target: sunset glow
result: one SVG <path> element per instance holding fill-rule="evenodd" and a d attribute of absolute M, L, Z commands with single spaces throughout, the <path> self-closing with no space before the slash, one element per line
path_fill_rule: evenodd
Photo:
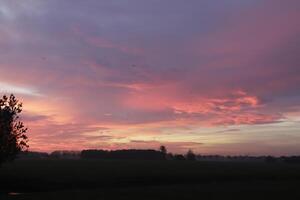
<path fill-rule="evenodd" d="M 221 1 L 199 0 L 183 1 L 141 1 L 137 0 L 121 1 L 80 1 L 62 0 L 40 1 L 29 0 L 27 1 L 0 1 L 0 95 L 14 93 L 24 104 L 22 118 L 28 128 L 29 143 L 31 151 L 78 150 L 91 148 L 98 149 L 151 148 L 158 149 L 160 145 L 165 145 L 169 151 L 182 153 L 190 149 L 200 154 L 245 155 L 300 155 L 300 0 L 261 0 L 241 1 L 233 0 Z"/>

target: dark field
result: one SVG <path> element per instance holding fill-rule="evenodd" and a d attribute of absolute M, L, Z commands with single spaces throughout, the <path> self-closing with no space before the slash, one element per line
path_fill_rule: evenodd
<path fill-rule="evenodd" d="M 29 160 L 27 161 L 18 161 L 4 165 L 0 168 L 1 188 L 1 192 L 0 199 L 96 199 L 212 199 L 300 199 L 300 165 L 294 164 L 277 163 L 208 162 L 170 161 L 107 161 L 85 160 Z"/>

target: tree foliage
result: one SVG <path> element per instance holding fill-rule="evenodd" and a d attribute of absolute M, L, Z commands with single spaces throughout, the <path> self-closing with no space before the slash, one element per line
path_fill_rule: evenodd
<path fill-rule="evenodd" d="M 27 128 L 24 125 L 19 119 L 19 115 L 22 111 L 22 104 L 16 99 L 14 95 L 10 95 L 9 97 L 4 95 L 0 101 L 0 163 L 5 162 L 3 161 L 13 160 L 19 152 L 23 150 L 27 150 L 28 146 L 28 139 L 26 135 Z"/>
<path fill-rule="evenodd" d="M 192 161 L 196 160 L 196 156 L 192 150 L 191 149 L 189 150 L 188 151 L 186 155 L 186 159 Z"/>

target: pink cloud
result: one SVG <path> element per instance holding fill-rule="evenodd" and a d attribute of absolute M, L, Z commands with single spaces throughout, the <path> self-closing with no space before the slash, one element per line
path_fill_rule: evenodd
<path fill-rule="evenodd" d="M 24 102 L 24 118 L 30 129 L 31 145 L 33 149 L 77 149 L 93 147 L 113 148 L 124 147 L 156 147 L 159 143 L 155 139 L 151 142 L 122 141 L 116 137 L 143 135 L 161 135 L 168 138 L 174 152 L 190 145 L 185 132 L 178 129 L 184 126 L 195 130 L 194 137 L 198 136 L 198 129 L 214 128 L 233 126 L 265 124 L 281 122 L 293 111 L 293 118 L 297 118 L 299 107 L 299 64 L 299 2 L 291 0 L 287 2 L 277 1 L 243 2 L 245 1 L 203 2 L 195 1 L 189 4 L 174 0 L 172 10 L 168 2 L 115 4 L 109 1 L 95 2 L 95 7 L 89 7 L 87 2 L 75 3 L 66 1 L 58 3 L 40 3 L 36 12 L 27 12 L 32 8 L 10 4 L 5 5 L 14 17 L 9 19 L 1 18 L 0 42 L 3 47 L 0 51 L 0 80 L 11 87 L 13 92 Z M 171 143 L 172 137 L 164 133 L 166 126 L 182 133 L 182 143 Z M 113 133 L 102 136 L 86 136 L 85 134 L 102 130 L 101 126 L 110 129 Z M 26 94 L 19 88 L 37 92 L 40 96 Z M 247 132 L 247 128 L 242 128 L 241 132 Z"/>

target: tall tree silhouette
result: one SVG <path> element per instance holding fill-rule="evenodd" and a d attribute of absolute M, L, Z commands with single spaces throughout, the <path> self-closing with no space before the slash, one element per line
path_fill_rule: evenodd
<path fill-rule="evenodd" d="M 0 101 L 0 164 L 6 161 L 15 159 L 16 156 L 20 151 L 25 150 L 29 147 L 27 143 L 28 139 L 26 135 L 27 128 L 25 128 L 24 124 L 19 120 L 19 115 L 22 111 L 22 104 L 17 100 L 13 94 L 8 97 L 4 95 Z"/>
<path fill-rule="evenodd" d="M 161 147 L 160 145 L 160 151 L 163 155 L 166 160 L 167 156 L 167 151 L 166 147 L 162 145 Z"/>
<path fill-rule="evenodd" d="M 160 146 L 160 150 L 163 154 L 167 154 L 167 150 L 165 146 Z"/>

